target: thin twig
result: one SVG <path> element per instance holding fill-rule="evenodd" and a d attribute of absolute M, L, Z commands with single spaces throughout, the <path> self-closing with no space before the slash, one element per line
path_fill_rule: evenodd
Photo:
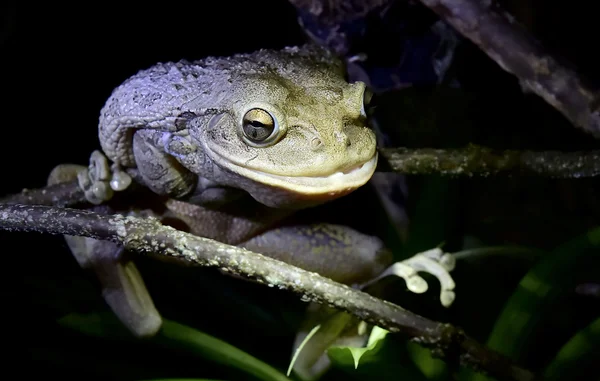
<path fill-rule="evenodd" d="M 431 9 L 463 35 L 475 44 L 506 71 L 518 77 L 522 86 L 531 90 L 559 111 L 576 126 L 600 138 L 600 94 L 580 77 L 575 71 L 565 66 L 545 51 L 539 42 L 534 39 L 531 35 L 510 16 L 492 9 L 493 1 L 469 0 L 419 0 Z"/>
<path fill-rule="evenodd" d="M 497 150 L 475 145 L 470 145 L 460 149 L 432 149 L 382 148 L 378 150 L 387 159 L 392 170 L 398 172 L 406 174 L 429 174 L 436 173 L 448 175 L 491 175 L 503 172 L 514 174 L 526 174 L 557 178 L 577 178 L 598 176 L 600 172 L 600 151 L 567 152 L 553 151 L 538 151 Z"/>
<path fill-rule="evenodd" d="M 52 205 L 62 207 L 73 206 L 78 204 L 87 202 L 85 198 L 83 190 L 79 186 L 76 180 L 75 181 L 57 184 L 37 189 L 24 189 L 20 193 L 0 198 L 0 203 L 7 204 L 23 204 Z"/>
<path fill-rule="evenodd" d="M 527 174 L 558 178 L 571 178 L 592 177 L 600 175 L 600 151 L 563 152 L 557 151 L 539 151 L 495 150 L 485 147 L 474 145 L 470 145 L 464 148 L 456 149 L 442 149 L 420 148 L 416 149 L 400 148 L 380 148 L 379 152 L 387 159 L 392 170 L 403 174 L 440 174 L 461 176 L 484 175 L 491 175 L 500 173 Z M 25 189 L 21 193 L 7 196 L 0 198 L 0 203 L 8 204 L 51 205 L 63 207 L 71 207 L 87 202 L 83 192 L 76 181 L 34 189 Z"/>
<path fill-rule="evenodd" d="M 462 364 L 484 371 L 499 379 L 524 381 L 535 380 L 532 373 L 517 366 L 505 357 L 487 348 L 465 335 L 463 331 L 451 325 L 432 321 L 397 306 L 321 276 L 247 250 L 183 232 L 161 224 L 158 220 L 150 218 L 145 219 L 115 215 L 109 216 L 83 210 L 55 208 L 46 206 L 0 205 L 0 229 L 19 231 L 27 231 L 50 234 L 64 234 L 90 237 L 120 243 L 131 252 L 168 256 L 194 265 L 218 267 L 225 271 L 252 279 L 270 286 L 290 290 L 301 295 L 303 300 L 326 304 L 348 312 L 361 319 L 391 331 L 403 333 L 422 345 L 431 348 L 436 355 L 451 360 L 458 358 Z"/>

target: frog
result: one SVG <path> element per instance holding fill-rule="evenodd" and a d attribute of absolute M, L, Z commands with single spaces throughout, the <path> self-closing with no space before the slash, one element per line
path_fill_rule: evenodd
<path fill-rule="evenodd" d="M 116 209 L 120 213 L 158 218 L 162 221 L 177 221 L 183 229 L 197 235 L 246 248 L 353 286 L 369 283 L 392 272 L 403 276 L 416 292 L 423 292 L 423 281 L 416 271 L 444 274 L 444 255 L 428 256 L 427 266 L 394 264 L 392 255 L 379 238 L 364 234 L 347 226 L 321 223 L 291 225 L 283 223 L 298 210 L 315 207 L 353 192 L 367 183 L 376 170 L 378 159 L 376 135 L 368 123 L 367 110 L 372 94 L 363 82 L 347 82 L 341 59 L 321 48 L 311 44 L 274 50 L 266 49 L 224 57 L 207 57 L 199 60 L 159 63 L 130 77 L 114 90 L 100 111 L 98 133 L 101 149 L 93 152 L 88 166 L 61 164 L 49 174 L 48 185 L 76 179 L 95 210 L 107 213 L 116 212 L 108 205 L 116 192 L 120 192 L 137 183 L 159 197 L 154 207 Z M 138 338 L 156 335 L 162 322 L 132 257 L 115 243 L 82 237 L 64 236 L 79 265 L 95 270 L 100 282 L 105 300 L 124 325 Z M 452 296 L 454 284 L 442 275 L 442 292 Z"/>

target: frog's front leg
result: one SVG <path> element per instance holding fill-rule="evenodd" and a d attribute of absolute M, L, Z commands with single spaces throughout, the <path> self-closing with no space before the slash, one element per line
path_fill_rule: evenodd
<path fill-rule="evenodd" d="M 65 239 L 72 253 L 81 267 L 94 270 L 100 282 L 104 299 L 120 320 L 131 332 L 140 337 L 152 336 L 158 331 L 162 323 L 161 317 L 155 307 L 142 278 L 134 263 L 128 256 L 126 251 L 116 243 L 83 237 L 64 235 Z M 49 176 L 48 185 L 71 181 L 83 174 L 88 175 L 89 168 L 77 165 L 65 164 L 56 167 Z M 106 211 L 107 207 L 99 206 L 94 208 L 99 212 Z"/>
<path fill-rule="evenodd" d="M 132 180 L 130 176 L 116 165 L 110 166 L 106 157 L 101 152 L 96 150 L 91 155 L 88 167 L 71 164 L 65 164 L 55 167 L 49 176 L 48 181 L 48 185 L 70 181 L 77 179 L 79 186 L 84 192 L 86 200 L 95 205 L 100 204 L 111 199 L 114 191 L 121 191 L 130 186 Z"/>
<path fill-rule="evenodd" d="M 169 144 L 176 147 L 184 157 L 186 152 L 195 149 L 186 139 L 158 131 L 141 129 L 135 132 L 132 139 L 132 149 L 135 157 L 136 167 L 123 169 L 116 163 L 109 164 L 107 157 L 101 152 L 96 150 L 91 154 L 89 166 L 78 169 L 75 176 L 88 201 L 96 205 L 100 204 L 111 199 L 115 191 L 122 191 L 129 187 L 132 181 L 132 177 L 155 193 L 172 197 L 179 198 L 189 194 L 196 188 L 198 181 L 198 176 L 183 167 L 173 155 L 165 153 L 165 149 Z M 66 172 L 62 174 L 56 173 L 52 176 L 70 177 L 72 171 L 70 167 L 60 166 L 58 172 Z"/>

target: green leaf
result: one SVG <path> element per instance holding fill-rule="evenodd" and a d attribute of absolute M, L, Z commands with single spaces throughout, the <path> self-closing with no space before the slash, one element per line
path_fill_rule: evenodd
<path fill-rule="evenodd" d="M 225 381 L 223 380 L 209 379 L 189 378 L 159 378 L 161 379 L 157 379 L 139 380 L 142 381 Z"/>
<path fill-rule="evenodd" d="M 591 369 L 600 357 L 600 317 L 585 328 L 580 331 L 571 338 L 558 352 L 553 360 L 544 371 L 544 379 L 548 381 L 570 379 L 577 379 L 577 376 Z"/>
<path fill-rule="evenodd" d="M 453 253 L 454 258 L 458 261 L 461 260 L 469 260 L 494 256 L 507 257 L 513 259 L 524 261 L 532 261 L 537 260 L 546 252 L 534 248 L 517 246 L 488 246 L 486 247 L 477 247 L 463 250 Z"/>
<path fill-rule="evenodd" d="M 438 358 L 434 358 L 430 349 L 421 346 L 410 341 L 406 343 L 407 353 L 410 358 L 423 375 L 426 380 L 438 380 L 447 379 L 449 372 L 445 362 Z"/>
<path fill-rule="evenodd" d="M 515 360 L 519 360 L 522 354 L 527 352 L 534 343 L 531 337 L 539 327 L 544 317 L 550 315 L 553 311 L 574 287 L 573 275 L 585 256 L 590 254 L 589 248 L 597 248 L 600 244 L 600 228 L 596 228 L 562 245 L 546 255 L 523 277 L 517 289 L 509 299 L 496 322 L 487 342 L 487 346 Z M 490 379 L 483 375 L 469 372 L 467 379 L 475 381 L 484 381 Z"/>
<path fill-rule="evenodd" d="M 376 354 L 379 349 L 384 338 L 390 332 L 379 327 L 375 326 L 372 330 L 366 347 L 335 346 L 328 349 L 327 352 L 330 357 L 334 357 L 339 362 L 344 362 L 345 353 L 349 353 L 351 356 L 354 364 L 354 368 L 357 370 L 360 359 L 368 353 L 372 355 Z"/>
<path fill-rule="evenodd" d="M 303 339 L 300 345 L 302 346 L 301 350 L 296 350 L 292 365 L 296 375 L 301 379 L 313 379 L 318 377 L 329 368 L 326 364 L 318 365 L 322 358 L 327 358 L 326 351 L 340 339 L 346 329 L 350 329 L 349 324 L 354 324 L 352 316 L 346 312 L 338 311 L 326 306 L 318 306 L 318 308 L 308 313 L 305 328 L 300 330 L 303 332 L 310 329 L 307 335 L 312 337 Z M 356 335 L 350 333 L 350 337 L 355 337 Z"/>
<path fill-rule="evenodd" d="M 408 380 L 413 381 L 427 381 L 422 373 L 411 360 L 407 353 L 404 339 L 394 340 L 390 337 L 386 336 L 388 332 L 377 327 L 371 334 L 367 344 L 367 348 L 361 348 L 363 353 L 359 355 L 358 360 L 348 347 L 343 347 L 339 346 L 330 348 L 327 353 L 332 363 L 336 368 L 345 372 L 353 379 L 373 380 L 384 381 Z M 360 367 L 356 368 L 357 361 L 360 361 Z"/>
<path fill-rule="evenodd" d="M 157 335 L 146 342 L 180 351 L 184 351 L 228 367 L 236 368 L 261 380 L 270 381 L 290 381 L 290 379 L 274 368 L 236 347 L 214 337 L 187 326 L 171 321 L 163 319 L 163 326 Z M 114 317 L 98 314 L 85 315 L 71 314 L 59 319 L 59 324 L 77 330 L 86 334 L 103 338 L 128 338 L 132 340 L 138 340 L 126 331 Z"/>
<path fill-rule="evenodd" d="M 291 361 L 290 362 L 286 375 L 288 376 L 290 375 L 293 368 L 293 366 L 297 359 L 299 354 L 305 346 L 305 345 L 313 336 L 316 332 L 320 329 L 321 325 L 317 325 L 312 329 L 304 339 L 296 350 Z"/>

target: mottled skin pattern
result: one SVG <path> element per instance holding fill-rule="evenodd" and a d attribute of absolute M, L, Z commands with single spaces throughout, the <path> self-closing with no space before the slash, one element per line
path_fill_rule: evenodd
<path fill-rule="evenodd" d="M 126 171 L 137 181 L 164 198 L 154 215 L 195 234 L 246 247 L 349 284 L 365 282 L 380 274 L 392 260 L 380 241 L 344 226 L 320 224 L 299 226 L 281 224 L 295 210 L 335 199 L 365 184 L 374 172 L 377 160 L 375 134 L 366 124 L 364 83 L 346 83 L 341 62 L 317 48 L 303 47 L 272 51 L 265 50 L 223 58 L 207 58 L 201 61 L 158 64 L 131 77 L 114 90 L 100 114 L 99 137 L 103 152 L 114 163 L 113 171 Z M 133 263 L 115 247 L 78 237 L 66 237 L 81 266 L 93 268 L 100 278 L 107 302 L 119 317 L 137 336 L 150 336 L 160 328 L 160 318 Z M 49 184 L 73 178 L 82 167 L 64 165 L 56 168 L 50 176 Z M 129 210 L 116 210 L 124 213 L 140 210 L 132 204 Z M 101 249 L 113 252 L 100 254 Z"/>
<path fill-rule="evenodd" d="M 76 178 L 95 211 L 103 213 L 119 213 L 160 218 L 162 222 L 198 235 L 253 250 L 350 285 L 363 285 L 391 273 L 401 275 L 413 292 L 425 292 L 427 283 L 415 275 L 417 270 L 430 272 L 444 282 L 441 289 L 453 298 L 454 284 L 438 258 L 419 258 L 415 268 L 401 263 L 391 266 L 392 257 L 379 239 L 364 235 L 346 226 L 316 223 L 305 225 L 294 224 L 293 211 L 338 198 L 365 184 L 372 177 L 377 161 L 375 134 L 366 124 L 365 104 L 369 97 L 362 82 L 347 84 L 340 62 L 317 48 L 303 47 L 272 51 L 265 50 L 223 58 L 207 58 L 201 61 L 158 64 L 133 76 L 114 90 L 100 114 L 99 136 L 103 154 L 97 151 L 91 155 L 89 167 L 61 164 L 49 175 L 49 185 Z M 79 264 L 96 272 L 106 301 L 125 326 L 137 336 L 152 336 L 159 330 L 162 320 L 130 255 L 114 243 L 67 235 L 66 240 Z M 334 342 L 348 340 L 360 344 L 367 337 L 349 328 L 347 337 L 339 337 L 347 327 L 356 327 L 357 322 L 344 313 L 324 309 L 314 315 L 326 319 L 323 327 L 298 358 L 293 369 L 307 379 L 315 377 L 329 365 L 323 351 Z M 150 190 L 130 201 L 111 200 L 112 192 L 124 190 L 130 183 L 131 177 Z M 308 320 L 296 339 L 300 340 L 316 322 Z"/>
<path fill-rule="evenodd" d="M 323 51 L 304 47 L 273 51 L 265 50 L 223 58 L 209 58 L 191 63 L 185 62 L 158 64 L 133 76 L 115 90 L 101 111 L 99 133 L 102 149 L 109 159 L 127 169 L 140 181 L 156 192 L 179 198 L 195 193 L 196 200 L 213 199 L 212 195 L 202 195 L 207 189 L 223 187 L 241 188 L 261 203 L 271 207 L 299 208 L 330 200 L 348 193 L 365 183 L 373 174 L 377 159 L 375 135 L 367 126 L 363 103 L 365 88 L 363 83 L 348 84 L 344 79 L 341 63 Z M 271 136 L 260 142 L 251 142 L 242 129 L 244 114 L 253 109 L 265 110 L 272 118 L 276 126 Z"/>
<path fill-rule="evenodd" d="M 277 227 L 244 242 L 240 245 L 246 248 L 317 273 L 342 283 L 351 284 L 359 284 L 376 277 L 391 263 L 392 258 L 391 253 L 384 249 L 380 240 L 374 237 L 362 234 L 345 226 L 328 224 L 314 224 L 310 225 L 297 225 Z"/>

